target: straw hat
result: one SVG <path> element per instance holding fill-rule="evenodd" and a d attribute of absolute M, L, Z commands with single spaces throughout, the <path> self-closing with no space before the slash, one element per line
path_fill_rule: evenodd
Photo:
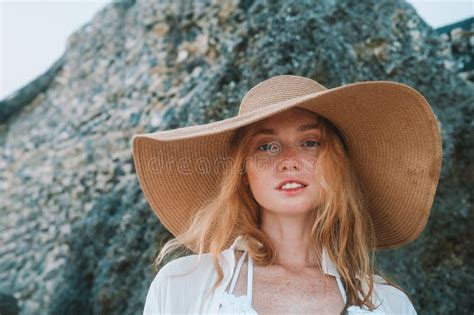
<path fill-rule="evenodd" d="M 363 191 L 367 209 L 373 223 L 377 250 L 400 247 L 416 239 L 425 227 L 431 209 L 439 179 L 442 160 L 442 149 L 440 131 L 436 117 L 426 99 L 414 89 L 404 84 L 388 81 L 363 81 L 328 89 L 312 79 L 294 75 L 279 75 L 261 82 L 248 91 L 242 100 L 237 116 L 206 124 L 150 133 L 134 135 L 132 141 L 134 162 L 140 185 L 149 204 L 164 226 L 175 236 L 185 231 L 197 209 L 217 195 L 224 166 L 220 162 L 230 156 L 227 142 L 235 129 L 258 121 L 296 106 L 310 110 L 330 120 L 339 130 L 346 143 Z"/>

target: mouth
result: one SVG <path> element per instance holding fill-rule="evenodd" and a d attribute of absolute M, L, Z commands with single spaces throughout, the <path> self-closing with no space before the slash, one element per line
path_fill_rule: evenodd
<path fill-rule="evenodd" d="M 295 191 L 302 188 L 306 187 L 309 185 L 307 183 L 297 179 L 288 179 L 279 183 L 275 188 L 275 189 L 279 190 L 288 191 Z"/>
<path fill-rule="evenodd" d="M 281 188 L 276 190 L 280 192 L 281 192 L 285 194 L 295 194 L 300 192 L 304 190 L 307 186 L 307 185 L 304 186 L 297 187 L 295 188 L 281 189 Z"/>

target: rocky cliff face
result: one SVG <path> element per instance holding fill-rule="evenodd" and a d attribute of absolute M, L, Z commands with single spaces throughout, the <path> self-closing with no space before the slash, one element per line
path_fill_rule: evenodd
<path fill-rule="evenodd" d="M 474 83 L 474 17 L 471 17 L 464 20 L 441 27 L 435 30 L 446 43 L 446 47 L 450 52 L 454 58 L 454 62 L 453 66 L 457 69 L 462 77 Z"/>
<path fill-rule="evenodd" d="M 395 277 L 411 296 L 418 311 L 430 314 L 468 314 L 473 308 L 474 221 L 471 189 L 474 175 L 472 126 L 474 89 L 468 76 L 460 76 L 450 41 L 443 39 L 417 16 L 413 8 L 402 1 L 314 1 L 238 1 L 144 1 L 112 3 L 96 15 L 92 21 L 70 36 L 60 66 L 47 74 L 44 83 L 1 102 L 0 159 L 1 198 L 0 211 L 0 292 L 2 313 L 41 314 L 141 314 L 147 290 L 156 271 L 149 267 L 160 241 L 169 236 L 148 206 L 137 182 L 131 155 L 131 138 L 134 134 L 204 123 L 236 115 L 241 98 L 256 83 L 278 74 L 297 74 L 313 78 L 329 88 L 361 80 L 392 80 L 412 85 L 427 98 L 441 122 L 444 151 L 442 175 L 429 223 L 419 239 L 403 248 L 379 252 L 378 262 L 382 269 Z"/>

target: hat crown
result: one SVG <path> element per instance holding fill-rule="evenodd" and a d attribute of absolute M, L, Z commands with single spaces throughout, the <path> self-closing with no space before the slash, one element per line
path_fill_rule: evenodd
<path fill-rule="evenodd" d="M 324 86 L 313 80 L 308 78 L 294 75 L 280 75 L 268 79 L 257 84 L 246 93 L 241 102 L 238 115 L 242 115 L 265 107 L 273 104 L 306 95 L 321 92 L 327 90 Z"/>

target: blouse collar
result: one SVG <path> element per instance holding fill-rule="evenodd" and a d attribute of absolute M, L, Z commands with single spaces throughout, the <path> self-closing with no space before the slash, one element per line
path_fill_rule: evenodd
<path fill-rule="evenodd" d="M 337 269 L 337 266 L 329 256 L 325 247 L 323 247 L 323 250 L 321 260 L 321 265 L 324 273 L 327 274 L 340 278 L 340 275 Z M 246 240 L 242 235 L 239 235 L 234 241 L 232 245 L 228 249 L 235 250 L 239 250 L 248 251 L 249 248 L 248 248 Z"/>

